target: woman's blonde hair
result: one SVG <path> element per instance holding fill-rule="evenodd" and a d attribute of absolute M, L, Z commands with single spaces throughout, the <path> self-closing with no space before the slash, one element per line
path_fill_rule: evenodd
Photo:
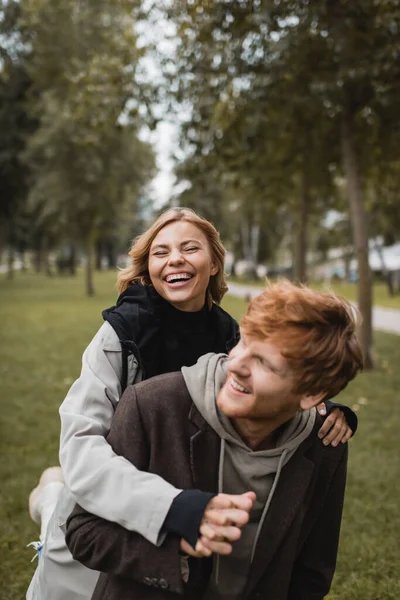
<path fill-rule="evenodd" d="M 219 304 L 227 290 L 226 278 L 224 270 L 225 249 L 221 242 L 219 234 L 215 227 L 207 220 L 199 216 L 192 209 L 176 207 L 168 210 L 161 214 L 149 228 L 135 239 L 128 254 L 132 259 L 131 264 L 119 272 L 117 280 L 117 287 L 120 294 L 131 285 L 137 283 L 148 286 L 152 285 L 148 270 L 149 252 L 154 239 L 163 228 L 175 222 L 188 222 L 199 228 L 207 238 L 210 248 L 212 260 L 218 269 L 216 274 L 211 276 L 207 290 L 207 303 L 210 309 L 213 302 Z"/>

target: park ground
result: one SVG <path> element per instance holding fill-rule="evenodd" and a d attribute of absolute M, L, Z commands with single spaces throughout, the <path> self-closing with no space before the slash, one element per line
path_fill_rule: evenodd
<path fill-rule="evenodd" d="M 85 298 L 82 277 L 49 279 L 44 276 L 20 273 L 13 282 L 0 275 L 0 380 L 1 397 L 0 446 L 0 600 L 21 600 L 36 565 L 30 561 L 34 551 L 25 545 L 38 537 L 38 529 L 27 514 L 27 498 L 42 469 L 57 462 L 59 427 L 57 410 L 69 387 L 79 373 L 82 352 L 102 321 L 101 310 L 115 302 L 114 273 L 96 274 L 96 297 Z M 351 442 L 347 492 L 337 570 L 329 600 L 398 600 L 400 596 L 400 520 L 397 515 L 400 495 L 400 469 L 398 460 L 400 373 L 400 336 L 386 333 L 375 333 L 376 370 L 360 375 L 340 396 L 340 401 L 353 407 L 358 412 L 360 423 L 357 435 Z M 224 302 L 224 307 L 239 319 L 246 307 L 245 300 L 229 297 Z"/>

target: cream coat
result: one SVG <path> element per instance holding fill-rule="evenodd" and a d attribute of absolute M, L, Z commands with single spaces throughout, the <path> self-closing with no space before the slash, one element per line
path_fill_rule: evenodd
<path fill-rule="evenodd" d="M 60 408 L 61 425 L 60 460 L 66 483 L 50 522 L 39 563 L 27 593 L 27 600 L 90 600 L 99 574 L 90 570 L 73 560 L 65 544 L 64 534 L 66 521 L 76 502 L 98 516 L 121 525 L 126 529 L 138 532 L 151 542 L 158 545 L 163 542 L 161 528 L 173 500 L 181 491 L 154 474 L 138 471 L 129 461 L 115 454 L 105 438 L 109 431 L 116 406 L 121 395 L 121 380 L 122 366 L 121 347 L 117 336 L 110 324 L 105 321 L 83 354 L 81 376 L 72 386 Z M 130 357 L 128 368 L 129 381 L 140 381 L 141 375 L 134 357 Z"/>

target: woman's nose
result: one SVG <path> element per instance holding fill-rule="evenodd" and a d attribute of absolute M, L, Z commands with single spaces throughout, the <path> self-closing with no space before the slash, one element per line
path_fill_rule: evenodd
<path fill-rule="evenodd" d="M 169 258 L 169 262 L 172 264 L 180 263 L 183 262 L 184 259 L 181 251 L 177 249 L 175 249 L 171 251 Z"/>

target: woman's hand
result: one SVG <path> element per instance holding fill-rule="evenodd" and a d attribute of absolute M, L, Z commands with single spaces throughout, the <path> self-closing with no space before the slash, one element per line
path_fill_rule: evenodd
<path fill-rule="evenodd" d="M 338 408 L 334 408 L 326 418 L 318 433 L 318 436 L 326 446 L 330 444 L 335 447 L 340 443 L 347 443 L 351 437 L 353 432 L 348 425 L 343 411 Z M 326 415 L 326 408 L 324 403 L 322 402 L 317 407 L 318 412 L 323 416 Z"/>
<path fill-rule="evenodd" d="M 181 538 L 180 547 L 182 552 L 196 558 L 207 557 L 213 553 L 225 555 L 230 554 L 232 550 L 232 543 L 240 538 L 242 528 L 248 521 L 249 517 L 249 513 L 254 503 L 256 496 L 252 491 L 241 495 L 219 494 L 211 499 L 207 505 L 200 526 L 200 536 L 194 549 L 187 541 Z"/>

